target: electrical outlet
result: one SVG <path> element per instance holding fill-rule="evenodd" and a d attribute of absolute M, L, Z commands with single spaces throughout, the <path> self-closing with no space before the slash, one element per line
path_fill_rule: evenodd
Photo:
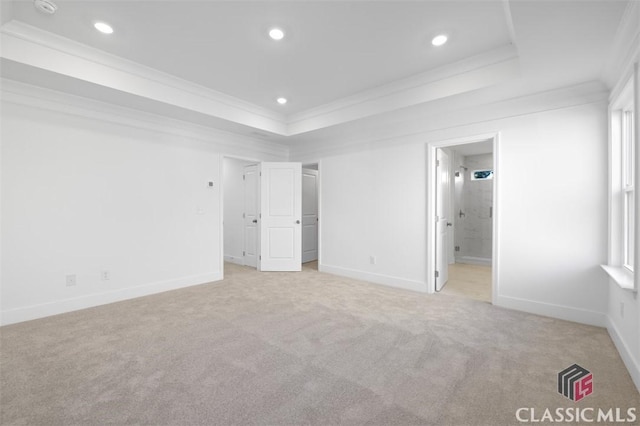
<path fill-rule="evenodd" d="M 624 318 L 624 302 L 620 302 L 620 314 L 621 318 Z"/>
<path fill-rule="evenodd" d="M 370 256 L 370 264 L 375 265 L 377 261 L 376 256 L 372 256 L 374 255 Z"/>
<path fill-rule="evenodd" d="M 66 286 L 75 286 L 77 283 L 75 274 L 68 274 L 70 275 L 66 275 Z"/>
<path fill-rule="evenodd" d="M 100 274 L 102 282 L 103 281 L 110 280 L 110 271 L 106 270 L 102 270 Z"/>

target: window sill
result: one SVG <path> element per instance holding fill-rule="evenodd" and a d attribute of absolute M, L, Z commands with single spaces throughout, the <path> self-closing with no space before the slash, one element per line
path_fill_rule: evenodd
<path fill-rule="evenodd" d="M 625 290 L 636 292 L 637 291 L 634 287 L 634 273 L 625 268 L 617 266 L 601 265 L 602 269 L 610 276 L 610 278 L 618 284 L 618 286 Z"/>

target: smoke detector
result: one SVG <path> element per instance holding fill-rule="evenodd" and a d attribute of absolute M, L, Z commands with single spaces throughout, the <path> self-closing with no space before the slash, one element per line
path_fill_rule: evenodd
<path fill-rule="evenodd" d="M 35 8 L 41 12 L 49 15 L 53 15 L 56 11 L 57 10 L 57 6 L 53 1 L 49 0 L 34 0 L 34 4 Z"/>

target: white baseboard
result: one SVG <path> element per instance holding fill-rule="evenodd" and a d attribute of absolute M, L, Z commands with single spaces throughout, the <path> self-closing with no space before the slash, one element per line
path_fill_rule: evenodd
<path fill-rule="evenodd" d="M 606 317 L 603 313 L 571 307 L 546 303 L 511 297 L 498 295 L 495 305 L 506 308 L 554 318 L 590 325 L 601 327 L 606 327 Z"/>
<path fill-rule="evenodd" d="M 468 256 L 456 256 L 455 259 L 455 263 L 457 263 L 479 265 L 491 266 L 493 261 L 489 258 L 484 258 Z"/>
<path fill-rule="evenodd" d="M 424 282 L 409 280 L 402 278 L 351 269 L 323 264 L 319 264 L 318 268 L 320 272 L 322 272 L 374 283 L 397 288 L 425 293 L 426 291 L 426 285 Z"/>
<path fill-rule="evenodd" d="M 224 255 L 224 261 L 240 265 L 244 265 L 244 259 L 241 257 L 228 255 Z"/>
<path fill-rule="evenodd" d="M 197 285 L 223 279 L 222 272 L 214 272 L 147 284 L 94 294 L 42 304 L 18 308 L 0 312 L 0 325 L 6 325 L 40 318 L 88 308 L 106 304 L 154 294 L 176 289 Z"/>
<path fill-rule="evenodd" d="M 607 322 L 606 327 L 609 334 L 628 371 L 629 372 L 634 383 L 640 393 L 640 366 L 637 360 L 634 358 L 633 353 L 628 347 L 622 338 L 614 322 L 607 315 L 606 320 Z"/>

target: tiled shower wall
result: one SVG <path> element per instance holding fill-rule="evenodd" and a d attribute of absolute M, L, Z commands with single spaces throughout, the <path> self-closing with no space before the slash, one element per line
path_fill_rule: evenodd
<path fill-rule="evenodd" d="M 466 169 L 458 168 L 462 175 L 454 179 L 456 193 L 454 198 L 455 206 L 454 212 L 455 218 L 455 246 L 459 247 L 459 251 L 455 251 L 455 258 L 457 263 L 479 263 L 490 264 L 492 256 L 492 224 L 491 211 L 493 204 L 493 180 L 471 180 L 471 174 L 474 170 L 483 169 L 493 169 L 493 154 L 483 154 L 463 157 L 460 162 Z"/>

